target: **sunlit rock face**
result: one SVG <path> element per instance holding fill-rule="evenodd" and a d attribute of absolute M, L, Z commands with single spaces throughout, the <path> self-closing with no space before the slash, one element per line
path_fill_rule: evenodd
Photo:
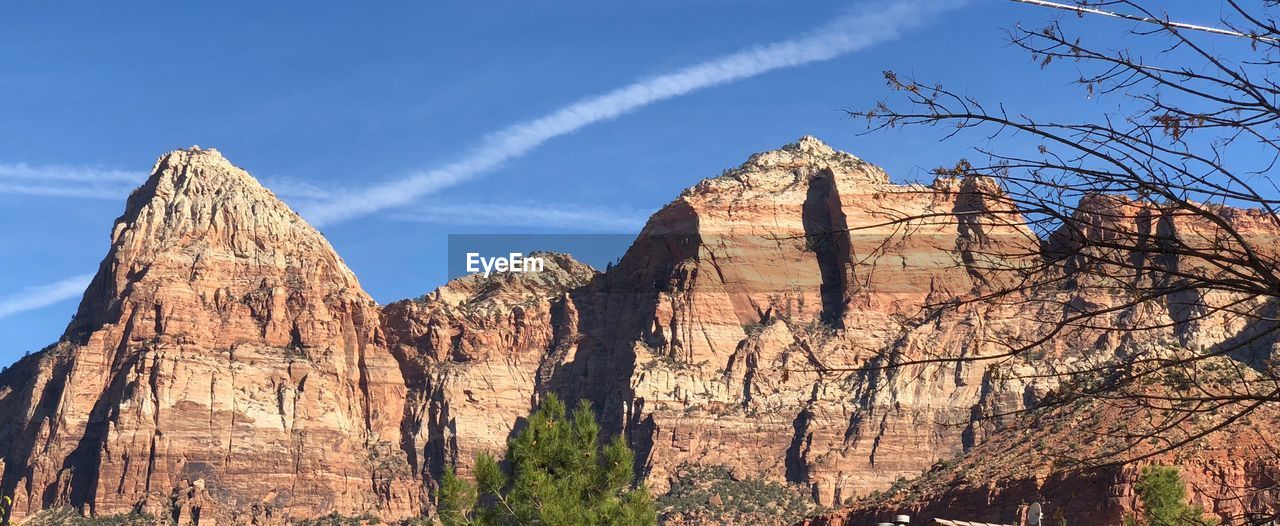
<path fill-rule="evenodd" d="M 755 155 L 740 167 L 695 185 L 654 215 L 621 261 L 604 273 L 588 272 L 561 260 L 542 281 L 519 277 L 456 280 L 420 300 L 393 304 L 384 311 L 390 348 L 412 368 L 414 438 L 420 470 L 434 474 L 451 462 L 466 472 L 476 451 L 499 450 L 520 419 L 547 391 L 593 402 L 609 429 L 625 433 L 640 454 L 640 468 L 656 492 L 665 491 L 669 474 L 683 463 L 726 465 L 738 475 L 801 484 L 821 503 L 832 504 L 882 487 L 962 451 L 981 437 L 974 405 L 1021 407 L 1021 395 L 995 389 L 981 367 L 939 364 L 892 371 L 821 371 L 862 367 L 888 352 L 905 359 L 956 348 L 973 356 L 987 351 L 977 335 L 1005 328 L 987 309 L 970 308 L 919 323 L 917 319 L 925 305 L 981 291 L 1000 276 L 963 262 L 1006 251 L 1013 259 L 1038 250 L 1034 239 L 1015 220 L 902 224 L 900 218 L 998 206 L 983 201 L 985 193 L 949 179 L 930 186 L 894 185 L 882 170 L 808 136 L 779 150 Z"/>
<path fill-rule="evenodd" d="M 402 360 L 410 395 L 403 429 L 412 448 L 414 468 L 425 475 L 423 483 L 433 487 L 447 466 L 455 466 L 460 474 L 469 476 L 475 456 L 481 452 L 505 453 L 507 439 L 547 391 L 548 380 L 560 361 L 574 352 L 578 318 L 568 292 L 587 285 L 598 275 L 594 269 L 563 254 L 535 253 L 528 256 L 544 260 L 543 271 L 527 273 L 497 273 L 485 278 L 477 274 L 455 280 L 419 299 L 396 302 L 384 308 L 384 321 L 390 349 Z"/>
<path fill-rule="evenodd" d="M 637 469 L 657 495 L 682 464 L 724 465 L 737 477 L 795 484 L 824 506 L 840 506 L 941 465 L 983 474 L 983 482 L 941 473 L 931 480 L 957 483 L 898 504 L 915 510 L 979 508 L 994 495 L 1031 499 L 1052 476 L 1050 466 L 1017 472 L 1008 465 L 1035 466 L 1027 437 L 1039 425 L 1004 416 L 1035 405 L 1055 384 L 1037 372 L 1070 369 L 1105 355 L 1171 345 L 1211 345 L 1247 329 L 1238 320 L 1211 316 L 1126 341 L 1083 330 L 1046 340 L 1034 353 L 1007 360 L 981 361 L 1007 351 L 999 343 L 1032 338 L 1063 304 L 1115 305 L 1123 298 L 1084 287 L 1014 295 L 938 308 L 1003 289 L 1025 266 L 1040 263 L 1042 245 L 989 180 L 941 178 L 928 185 L 894 184 L 881 169 L 808 136 L 694 185 L 653 215 L 620 262 L 601 272 L 561 254 L 543 253 L 544 271 L 460 277 L 417 299 L 377 306 L 321 235 L 248 175 L 212 150 L 187 149 L 162 156 L 148 182 L 133 193 L 111 233 L 111 247 L 61 342 L 18 363 L 0 378 L 0 440 L 4 494 L 15 496 L 15 516 L 66 505 L 97 516 L 138 509 L 193 524 L 270 524 L 331 513 L 396 519 L 428 512 L 441 474 L 451 465 L 467 476 L 476 453 L 501 452 L 528 412 L 549 393 L 592 403 L 608 433 L 622 433 L 637 452 Z M 1190 460 L 1195 481 L 1208 488 L 1247 483 L 1271 468 L 1257 448 L 1239 441 Z M 1062 486 L 1100 497 L 1105 518 L 1132 508 L 1133 468 Z M 1166 308 L 1126 313 L 1125 321 L 1172 325 L 1178 311 Z M 1244 212 L 1233 217 L 1257 236 L 1269 235 L 1264 219 Z M 823 520 L 857 523 L 878 507 L 836 513 Z M 1120 201 L 1098 201 L 1098 222 L 1107 218 Z M 1051 414 L 1065 428 L 1098 424 Z M 1259 340 L 1258 356 L 1268 356 L 1275 338 Z M 1199 225 L 1170 223 L 1169 227 L 1192 233 Z M 1060 435 L 1058 443 L 1084 442 L 1081 436 Z M 940 356 L 974 358 L 963 362 L 930 360 Z"/>
<path fill-rule="evenodd" d="M 1007 352 L 1002 342 L 1032 341 L 1070 303 L 1119 304 L 1124 298 L 1096 286 L 1029 291 L 939 310 L 935 306 L 1008 289 L 1026 267 L 1040 264 L 1042 245 L 990 181 L 941 178 L 927 186 L 893 184 L 879 168 L 808 137 L 693 186 L 654 215 L 618 265 L 576 286 L 561 278 L 530 294 L 528 282 L 492 282 L 478 300 L 524 290 L 530 302 L 520 309 L 486 310 L 472 321 L 441 323 L 434 342 L 417 347 L 450 369 L 437 384 L 471 392 L 433 391 L 440 407 L 465 408 L 472 416 L 429 418 L 442 438 L 432 457 L 467 467 L 477 449 L 500 448 L 523 412 L 547 391 L 592 401 L 609 427 L 624 432 L 640 455 L 640 470 L 658 494 L 681 463 L 725 465 L 737 475 L 799 484 L 823 505 L 840 506 L 975 451 L 985 479 L 971 482 L 973 490 L 942 494 L 908 505 L 908 509 L 979 509 L 995 495 L 1019 501 L 1036 496 L 1054 475 L 1049 457 L 1001 445 L 1027 446 L 1038 424 L 1002 417 L 1033 406 L 1058 381 L 1041 373 L 1072 370 L 1116 353 L 1194 343 L 1206 346 L 1245 329 L 1230 316 L 1209 316 L 1193 325 L 1122 339 L 1101 331 L 1068 331 L 1013 359 L 980 360 Z M 1204 456 L 1187 471 L 1201 502 L 1265 467 L 1264 449 L 1255 444 Z M 1078 513 L 1105 521 L 1134 509 L 1133 468 L 1059 486 L 1097 497 L 1100 504 Z M 1126 322 L 1174 326 L 1176 309 L 1162 308 L 1124 314 Z M 1252 214 L 1239 214 L 1252 235 L 1268 235 Z M 1054 415 L 1063 427 L 1103 425 Z M 1059 436 L 1063 446 L 1090 440 L 1089 435 Z M 478 288 L 451 284 L 439 296 Z M 1002 493 L 983 492 L 996 482 L 1012 488 Z M 491 408 L 515 408 L 505 417 L 495 417 Z M 430 297 L 416 309 L 438 311 Z M 976 361 L 928 361 L 941 355 Z M 914 361 L 925 362 L 892 369 L 884 365 Z M 1184 233 L 1200 226 L 1171 225 Z M 531 319 L 550 321 L 532 329 Z M 1253 460 L 1224 460 L 1238 454 Z"/>
<path fill-rule="evenodd" d="M 653 216 L 629 252 L 595 288 L 579 293 L 583 335 L 578 355 L 591 371 L 626 362 L 623 371 L 607 375 L 617 384 L 612 392 L 589 395 L 608 410 L 615 399 L 620 421 L 644 455 L 650 483 L 661 492 L 668 474 L 682 463 L 724 464 L 740 475 L 803 484 L 826 506 L 887 486 L 899 477 L 913 475 L 938 460 L 959 454 L 982 433 L 972 425 L 977 404 L 1017 406 L 1021 398 L 994 388 L 981 367 L 951 364 L 922 365 L 893 371 L 854 371 L 890 354 L 908 360 L 947 350 L 974 355 L 990 352 L 978 335 L 1008 329 L 996 309 L 970 308 L 920 321 L 924 306 L 983 290 L 1001 276 L 965 262 L 971 254 L 984 259 L 1005 250 L 1014 259 L 1036 251 L 1035 239 L 1017 222 L 974 215 L 972 221 L 901 222 L 907 218 L 999 207 L 959 181 L 941 180 L 931 186 L 895 185 L 880 168 L 807 137 L 779 150 L 759 154 L 721 176 L 698 183 Z M 566 389 L 587 384 L 583 374 Z"/>
<path fill-rule="evenodd" d="M 303 516 L 339 512 L 406 516 L 420 512 L 422 492 L 406 460 L 400 430 L 406 391 L 398 362 L 388 353 L 380 324 L 380 310 L 322 236 L 250 176 L 213 150 L 175 150 L 159 159 L 148 181 L 133 193 L 111 232 L 111 246 L 59 345 L 20 363 L 4 378 L 5 494 L 14 496 L 17 517 L 44 508 L 70 505 L 98 515 L 131 511 L 151 494 L 167 497 L 177 487 L 197 483 L 212 497 L 234 510 L 258 509 Z"/>

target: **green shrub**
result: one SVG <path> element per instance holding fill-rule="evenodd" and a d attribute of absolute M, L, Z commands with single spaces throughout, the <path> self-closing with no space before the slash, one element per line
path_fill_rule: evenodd
<path fill-rule="evenodd" d="M 738 478 L 725 466 L 706 466 L 685 464 L 680 466 L 673 477 L 670 490 L 657 501 L 663 522 L 697 524 L 793 524 L 816 510 L 801 487 L 753 478 Z"/>
<path fill-rule="evenodd" d="M 377 517 L 369 513 L 353 516 L 348 516 L 334 512 L 327 515 L 315 518 L 307 519 L 298 522 L 296 526 L 362 526 L 381 525 L 381 520 Z"/>
<path fill-rule="evenodd" d="M 1186 488 L 1177 468 L 1165 466 L 1148 466 L 1143 469 L 1135 490 L 1143 507 L 1141 519 L 1135 515 L 1126 517 L 1126 526 L 1214 526 L 1219 522 L 1215 519 L 1205 516 L 1203 508 L 1186 504 L 1187 494 Z"/>
<path fill-rule="evenodd" d="M 42 511 L 27 518 L 22 522 L 23 526 L 154 526 L 158 524 L 166 524 L 170 521 L 160 519 L 140 513 L 133 513 L 96 517 L 84 517 L 71 508 L 57 508 Z"/>
<path fill-rule="evenodd" d="M 444 526 L 471 525 L 545 524 L 550 526 L 593 525 L 656 525 L 656 512 L 645 486 L 634 486 L 634 455 L 619 436 L 601 448 L 599 427 L 589 404 L 584 401 L 569 415 L 564 404 L 554 395 L 549 395 L 539 408 L 530 415 L 527 426 L 510 441 L 504 462 L 510 467 L 504 470 L 493 456 L 483 453 L 475 460 L 475 485 L 456 476 L 451 468 L 445 472 L 437 504 L 439 517 Z"/>

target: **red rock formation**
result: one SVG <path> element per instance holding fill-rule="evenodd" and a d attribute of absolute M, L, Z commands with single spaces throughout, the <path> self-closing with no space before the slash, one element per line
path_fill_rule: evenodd
<path fill-rule="evenodd" d="M 476 274 L 455 280 L 420 299 L 395 302 L 383 310 L 390 349 L 405 363 L 406 378 L 411 390 L 404 429 L 416 455 L 412 459 L 417 470 L 427 474 L 426 483 L 431 486 L 442 475 L 445 465 L 456 465 L 460 474 L 469 475 L 474 456 L 481 452 L 503 453 L 512 430 L 535 406 L 557 361 L 573 353 L 576 312 L 568 293 L 591 282 L 597 271 L 562 254 L 536 253 L 528 256 L 542 258 L 546 269 L 535 273 L 497 273 L 485 278 Z"/>
<path fill-rule="evenodd" d="M 657 494 L 681 463 L 725 465 L 737 475 L 803 485 L 823 505 L 839 506 L 930 470 L 955 487 L 923 486 L 918 499 L 872 502 L 826 519 L 854 524 L 890 505 L 921 511 L 984 509 L 998 497 L 1009 503 L 1042 494 L 1052 469 L 1009 473 L 1005 462 L 1033 453 L 1025 436 L 1042 424 L 990 417 L 1033 405 L 1054 386 L 1029 374 L 1048 365 L 1070 366 L 1091 355 L 1167 345 L 1211 345 L 1243 330 L 1237 321 L 1209 317 L 1190 328 L 1152 332 L 1146 341 L 1119 341 L 1079 332 L 1052 339 L 1032 357 L 989 363 L 932 362 L 888 369 L 881 366 L 936 356 L 988 356 L 1002 351 L 995 343 L 1037 334 L 1034 321 L 1071 302 L 1105 304 L 1117 298 L 1081 289 L 1043 292 L 1050 301 L 990 301 L 933 311 L 936 304 L 997 289 L 1013 270 L 1039 257 L 1040 243 L 999 199 L 991 182 L 942 178 L 929 186 L 892 184 L 881 169 L 808 137 L 696 185 L 654 215 L 619 264 L 603 274 L 563 256 L 547 254 L 547 272 L 456 279 L 421 299 L 377 307 L 320 235 L 244 173 L 211 151 L 180 151 L 161 158 L 151 179 L 133 194 L 112 235 L 112 247 L 62 342 L 17 364 L 0 379 L 4 493 L 16 495 L 18 515 L 69 504 L 97 514 L 170 506 L 170 514 L 261 522 L 336 512 L 396 518 L 421 512 L 446 464 L 466 473 L 476 452 L 502 450 L 511 432 L 545 392 L 593 401 L 608 431 L 624 433 L 639 453 L 640 468 Z M 1207 487 L 1260 484 L 1276 469 L 1259 452 L 1238 446 L 1185 461 L 1191 478 Z M 1102 524 L 1133 506 L 1131 469 L 1057 484 L 1108 506 L 1094 507 Z M 1241 211 L 1235 219 L 1261 237 L 1271 231 L 1258 217 Z M 1099 200 L 1096 233 L 1114 229 L 1104 208 L 1127 203 Z M 1125 320 L 1170 321 L 1170 309 L 1150 309 Z M 964 456 L 967 476 L 944 476 Z M 1087 426 L 1058 414 L 1063 425 Z"/>
<path fill-rule="evenodd" d="M 1246 519 L 1252 514 L 1274 515 L 1280 502 L 1280 462 L 1269 432 L 1280 419 L 1273 408 L 1263 408 L 1246 419 L 1185 447 L 1136 462 L 1083 470 L 1070 465 L 1069 460 L 1103 452 L 1108 434 L 1141 424 L 1129 415 L 1122 415 L 1104 404 L 1094 402 L 1071 410 L 1033 411 L 1026 420 L 1004 428 L 963 457 L 937 464 L 922 476 L 896 484 L 893 490 L 856 501 L 853 506 L 811 519 L 803 524 L 814 526 L 859 526 L 878 522 L 889 516 L 905 512 L 923 523 L 935 517 L 1006 523 L 1013 521 L 1019 507 L 1034 502 L 1044 503 L 1047 523 L 1118 525 L 1141 509 L 1136 487 L 1143 467 L 1154 464 L 1176 466 L 1188 490 L 1190 502 L 1223 519 L 1221 524 L 1256 524 Z M 1163 436 L 1173 440 L 1180 431 L 1172 431 Z"/>
<path fill-rule="evenodd" d="M 822 502 L 831 503 L 878 488 L 958 453 L 982 431 L 967 427 L 989 383 L 981 368 L 937 366 L 893 374 L 818 374 L 816 367 L 857 367 L 888 347 L 905 356 L 930 351 L 931 344 L 965 347 L 985 320 L 978 310 L 949 315 L 919 328 L 908 323 L 927 302 L 972 292 L 996 277 L 958 264 L 967 255 L 1004 247 L 1013 259 L 1032 250 L 1026 230 L 986 220 L 944 225 L 897 225 L 896 220 L 931 209 L 943 213 L 986 206 L 980 193 L 948 179 L 929 187 L 892 185 L 879 169 L 810 139 L 757 157 L 722 177 L 699 184 L 655 216 L 620 265 L 591 282 L 560 279 L 536 289 L 519 280 L 457 281 L 421 301 L 392 304 L 385 313 L 392 350 L 419 366 L 411 374 L 414 440 L 423 472 L 438 473 L 444 462 L 458 462 L 464 471 L 475 451 L 500 449 L 509 431 L 542 391 L 593 400 L 613 429 L 626 431 L 642 455 L 650 484 L 661 492 L 672 469 L 684 462 L 728 465 L 741 475 L 806 484 Z M 841 229 L 857 227 L 856 235 L 840 237 Z M 523 298 L 522 303 L 491 298 Z"/>
<path fill-rule="evenodd" d="M 197 484 L 233 509 L 276 508 L 297 516 L 371 511 L 391 517 L 419 513 L 421 493 L 399 444 L 405 387 L 397 363 L 384 345 L 379 309 L 321 235 L 242 170 L 232 165 L 216 151 L 193 149 L 169 153 L 159 160 L 149 180 L 130 195 L 125 211 L 112 230 L 111 247 L 60 344 L 17 365 L 22 373 L 7 375 L 2 400 L 6 451 L 3 490 L 14 497 L 17 518 L 43 508 L 74 505 L 91 514 L 127 512 L 150 494 L 168 496 L 175 487 Z"/>
<path fill-rule="evenodd" d="M 903 223 L 898 220 L 932 211 L 947 215 L 960 208 L 984 206 L 979 193 L 947 179 L 932 187 L 892 185 L 882 170 L 809 137 L 777 151 L 756 155 L 743 166 L 691 188 L 653 217 L 622 262 L 594 287 L 575 294 L 583 321 L 577 359 L 562 368 L 569 392 L 595 399 L 608 415 L 613 410 L 645 458 L 650 484 L 661 492 L 672 469 L 685 462 L 729 465 L 738 475 L 806 484 L 821 504 L 832 504 L 881 487 L 964 450 L 974 406 L 990 388 L 981 368 L 943 365 L 891 372 L 818 372 L 822 368 L 856 368 L 887 352 L 913 357 L 941 345 L 952 349 L 972 346 L 976 332 L 989 330 L 984 312 L 974 309 L 948 314 L 923 325 L 913 321 L 927 303 L 980 290 L 989 276 L 961 263 L 968 246 L 1002 247 L 1012 255 L 1034 252 L 1034 239 L 1022 228 L 980 218 L 970 223 Z"/>

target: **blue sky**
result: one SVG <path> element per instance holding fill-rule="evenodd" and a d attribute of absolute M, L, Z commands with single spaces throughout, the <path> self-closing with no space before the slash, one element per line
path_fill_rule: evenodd
<path fill-rule="evenodd" d="M 1040 26 L 1054 14 L 1000 0 L 973 0 L 940 13 L 939 2 L 896 3 L 902 28 L 864 25 L 869 2 L 663 0 L 646 2 L 536 1 L 426 3 L 223 2 L 203 4 L 81 2 L 54 7 L 44 1 L 7 4 L 0 16 L 0 222 L 0 364 L 56 341 L 80 297 L 75 292 L 105 254 L 112 220 L 121 213 L 126 191 L 164 151 L 195 145 L 217 148 L 302 209 L 327 218 L 320 227 L 376 300 L 384 303 L 425 293 L 445 281 L 447 235 L 463 233 L 530 233 L 626 232 L 693 183 L 740 163 L 752 152 L 773 149 L 809 133 L 886 168 L 896 180 L 928 178 L 922 171 L 957 160 L 973 142 L 938 142 L 939 134 L 921 128 L 859 136 L 865 125 L 844 117 L 843 108 L 869 106 L 886 95 L 882 70 L 904 72 L 1044 117 L 1074 115 L 1105 110 L 1069 83 L 1079 75 L 1071 66 L 1042 70 L 1023 53 L 1008 46 L 1002 29 L 1020 21 Z M 840 47 L 837 57 L 755 74 L 670 97 L 552 138 L 439 190 L 349 217 L 329 214 L 318 194 L 349 198 L 470 158 L 487 137 L 513 124 L 540 118 L 573 103 L 746 50 L 809 38 Z M 1100 21 L 1091 31 L 1121 33 L 1133 23 Z M 529 217 L 503 226 L 476 217 Z M 854 14 L 853 24 L 831 25 Z"/>

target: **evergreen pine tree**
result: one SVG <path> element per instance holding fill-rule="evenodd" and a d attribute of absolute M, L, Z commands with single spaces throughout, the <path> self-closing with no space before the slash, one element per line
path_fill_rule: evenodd
<path fill-rule="evenodd" d="M 1143 507 L 1142 520 L 1132 516 L 1125 520 L 1127 526 L 1215 526 L 1218 520 L 1206 517 L 1203 508 L 1186 504 L 1187 493 L 1186 488 L 1177 468 L 1165 466 L 1147 466 L 1143 470 L 1135 489 Z"/>
<path fill-rule="evenodd" d="M 544 524 L 552 526 L 592 525 L 647 526 L 656 524 L 656 509 L 644 485 L 632 488 L 634 454 L 619 436 L 604 445 L 600 445 L 600 429 L 588 402 L 583 401 L 571 414 L 567 414 L 565 404 L 553 395 L 548 395 L 539 408 L 530 415 L 527 426 L 509 442 L 505 460 L 510 470 L 504 470 L 493 456 L 483 453 L 475 459 L 475 485 L 459 478 L 450 468 L 442 481 L 438 503 L 438 517 L 447 526 L 465 525 L 492 526 Z"/>

